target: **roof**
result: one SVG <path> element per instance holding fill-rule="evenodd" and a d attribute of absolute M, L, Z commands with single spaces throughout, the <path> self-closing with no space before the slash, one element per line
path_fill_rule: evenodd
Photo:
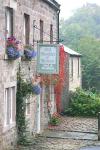
<path fill-rule="evenodd" d="M 64 50 L 64 51 L 73 56 L 83 56 L 81 54 L 69 48 L 64 45 L 63 44 Z"/>
<path fill-rule="evenodd" d="M 60 4 L 55 0 L 43 0 L 50 5 L 52 7 L 57 10 L 60 10 Z"/>

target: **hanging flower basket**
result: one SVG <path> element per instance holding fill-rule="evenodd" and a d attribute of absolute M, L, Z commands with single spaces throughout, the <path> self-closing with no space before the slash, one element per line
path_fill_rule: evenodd
<path fill-rule="evenodd" d="M 32 90 L 34 94 L 39 95 L 41 92 L 41 87 L 38 85 L 33 85 Z"/>
<path fill-rule="evenodd" d="M 19 52 L 16 48 L 12 47 L 7 47 L 7 54 L 9 59 L 16 59 L 20 57 L 20 53 Z"/>
<path fill-rule="evenodd" d="M 35 51 L 25 50 L 24 51 L 25 58 L 30 60 L 36 56 L 36 52 Z"/>
<path fill-rule="evenodd" d="M 20 47 L 21 43 L 19 41 L 18 42 L 14 36 L 12 36 L 8 38 L 7 41 L 7 47 L 6 52 L 8 56 L 8 58 L 13 60 L 19 58 L 21 55 L 21 45 Z"/>
<path fill-rule="evenodd" d="M 36 56 L 36 51 L 34 51 L 34 47 L 30 44 L 28 46 L 27 44 L 24 48 L 24 55 L 26 59 L 30 60 Z"/>

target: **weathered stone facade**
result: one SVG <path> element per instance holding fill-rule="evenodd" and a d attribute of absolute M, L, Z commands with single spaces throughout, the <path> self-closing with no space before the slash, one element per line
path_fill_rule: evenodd
<path fill-rule="evenodd" d="M 30 24 L 29 43 L 30 43 L 34 44 L 35 49 L 37 50 L 37 42 L 35 42 L 41 40 L 40 39 L 40 20 L 44 21 L 43 22 L 43 28 L 44 32 L 43 33 L 43 37 L 44 41 L 50 41 L 50 26 L 52 23 L 53 27 L 53 40 L 57 41 L 58 39 L 58 24 L 59 4 L 55 2 L 55 0 L 48 1 L 42 0 L 1 0 L 0 3 L 0 22 L 1 20 L 0 29 L 0 150 L 10 149 L 9 148 L 9 146 L 15 144 L 17 135 L 16 134 L 16 122 L 15 120 L 14 124 L 11 124 L 7 127 L 5 127 L 5 88 L 7 89 L 12 86 L 11 85 L 15 87 L 16 90 L 17 80 L 17 72 L 19 64 L 20 62 L 24 78 L 30 78 L 34 74 L 36 74 L 36 59 L 32 60 L 31 62 L 19 59 L 10 61 L 6 56 L 6 33 L 5 28 L 6 30 L 5 13 L 5 8 L 8 7 L 13 8 L 13 35 L 18 39 L 24 44 L 25 44 L 24 25 L 24 14 L 30 15 L 29 16 L 30 20 Z M 34 96 L 30 98 L 31 104 L 29 119 L 30 119 L 30 129 L 32 133 L 35 126 L 36 117 L 35 115 L 37 112 L 37 105 L 37 98 L 38 97 Z M 46 105 L 44 102 L 44 93 L 43 91 L 41 102 L 40 100 L 41 112 L 41 130 L 43 129 L 45 125 L 45 121 L 44 120 L 46 119 L 44 113 Z M 33 43 L 33 39 L 36 41 Z M 29 66 L 30 68 L 30 73 L 29 70 Z"/>

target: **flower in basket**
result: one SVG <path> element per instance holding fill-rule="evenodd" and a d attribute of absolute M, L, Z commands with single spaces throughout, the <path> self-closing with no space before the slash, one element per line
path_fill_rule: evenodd
<path fill-rule="evenodd" d="M 41 89 L 40 85 L 33 85 L 32 90 L 34 94 L 39 95 L 41 93 Z"/>
<path fill-rule="evenodd" d="M 58 84 L 60 80 L 59 79 L 59 75 L 54 74 L 53 76 L 52 74 L 52 83 L 53 85 L 57 85 Z"/>
<path fill-rule="evenodd" d="M 32 82 L 32 90 L 34 94 L 39 95 L 40 94 L 42 90 L 40 84 L 40 79 L 34 76 L 33 75 Z"/>
<path fill-rule="evenodd" d="M 49 124 L 53 126 L 57 126 L 60 125 L 62 120 L 60 115 L 57 113 L 52 114 L 52 117 L 50 119 L 50 120 Z"/>
<path fill-rule="evenodd" d="M 40 76 L 38 79 L 38 76 L 34 76 L 33 74 L 32 81 L 32 92 L 37 95 L 39 95 L 40 94 L 42 90 L 40 84 Z"/>
<path fill-rule="evenodd" d="M 7 52 L 8 58 L 12 59 L 16 59 L 20 57 L 21 55 L 20 54 L 20 50 L 18 46 L 19 46 L 19 40 L 18 42 L 14 36 L 10 36 L 12 37 L 7 38 Z"/>
<path fill-rule="evenodd" d="M 34 49 L 32 45 L 30 44 L 31 45 L 26 45 L 24 48 L 24 54 L 26 59 L 30 60 L 36 56 L 36 51 L 34 51 Z"/>

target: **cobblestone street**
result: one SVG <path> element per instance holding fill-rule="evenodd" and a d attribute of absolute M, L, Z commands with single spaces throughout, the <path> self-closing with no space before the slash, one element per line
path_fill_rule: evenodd
<path fill-rule="evenodd" d="M 98 123 L 97 119 L 91 118 L 86 118 L 72 117 L 62 117 L 62 122 L 59 126 L 53 127 L 49 127 L 49 129 L 68 131 L 75 131 L 84 132 L 97 133 L 98 129 Z"/>
<path fill-rule="evenodd" d="M 80 148 L 87 146 L 92 146 L 97 145 L 95 146 L 100 146 L 100 142 L 96 139 L 98 139 L 97 134 L 97 126 L 98 122 L 97 119 L 83 118 L 64 117 L 62 117 L 62 118 L 62 122 L 59 126 L 53 127 L 49 126 L 48 129 L 45 130 L 43 134 L 38 136 L 38 137 L 34 139 L 34 143 L 33 146 L 24 148 L 23 149 L 30 150 L 80 150 Z M 21 149 L 22 150 L 22 147 Z"/>
<path fill-rule="evenodd" d="M 42 139 L 39 139 L 36 145 L 32 150 L 34 149 L 35 150 L 78 150 L 82 147 L 94 145 L 100 145 L 100 142 L 87 140 L 80 140 L 66 139 L 49 138 L 44 139 L 40 138 Z"/>

